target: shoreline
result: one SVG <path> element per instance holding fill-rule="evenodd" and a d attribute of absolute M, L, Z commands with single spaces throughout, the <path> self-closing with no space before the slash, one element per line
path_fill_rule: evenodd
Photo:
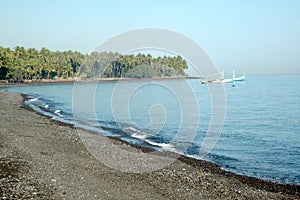
<path fill-rule="evenodd" d="M 34 111 L 22 103 L 28 96 L 11 93 L 0 93 L 0 110 L 2 114 L 0 121 L 1 132 L 0 139 L 0 154 L 1 166 L 12 154 L 22 158 L 21 161 L 28 164 L 15 164 L 20 167 L 29 165 L 19 180 L 24 176 L 35 184 L 37 192 L 31 193 L 32 197 L 47 197 L 51 199 L 69 198 L 110 199 L 188 199 L 230 199 L 234 198 L 243 199 L 300 199 L 300 185 L 286 185 L 269 182 L 224 171 L 220 166 L 209 162 L 182 156 L 169 166 L 156 171 L 139 174 L 125 173 L 108 168 L 91 156 L 82 144 L 73 126 L 52 120 Z M 150 149 L 141 147 L 113 138 L 109 138 L 113 143 L 135 151 L 153 151 Z M 6 195 L 6 193 L 1 194 L 8 187 L 0 174 L 0 195 Z M 18 158 L 13 157 L 9 165 L 13 165 Z M 88 135 L 93 132 L 81 130 Z M 14 178 L 5 177 L 4 180 Z M 169 153 L 165 151 L 162 156 Z M 24 188 L 28 185 L 26 181 Z M 17 171 L 22 172 L 22 169 Z"/>
<path fill-rule="evenodd" d="M 215 163 L 190 157 L 173 152 L 167 151 L 159 152 L 161 151 L 156 151 L 156 154 L 163 156 L 175 157 L 182 162 L 183 162 L 196 168 L 198 168 L 211 173 L 223 175 L 229 177 L 234 178 L 249 186 L 254 188 L 271 192 L 288 194 L 291 195 L 297 195 L 300 199 L 300 185 L 292 184 L 283 184 L 262 179 L 245 175 L 237 174 L 237 173 L 225 170 L 219 165 Z M 58 124 L 62 126 L 67 126 L 71 128 L 78 129 L 85 131 L 87 130 L 80 128 L 74 126 L 74 125 L 54 120 L 49 117 L 37 112 L 25 104 L 24 102 L 29 99 L 27 94 L 21 94 L 23 100 L 23 104 L 24 108 L 32 112 L 34 112 L 42 116 L 49 118 L 49 120 L 54 121 Z M 138 149 L 145 153 L 152 152 L 155 150 L 153 149 L 137 145 L 120 139 L 116 137 L 110 136 L 104 136 L 106 137 L 117 141 L 130 146 L 134 148 Z M 99 134 L 99 133 L 91 131 L 87 131 L 95 134 Z M 102 130 L 106 130 L 110 128 L 105 128 Z"/>
<path fill-rule="evenodd" d="M 199 79 L 199 77 L 181 76 L 179 77 L 162 77 L 142 78 L 99 78 L 83 79 L 79 78 L 59 79 L 48 79 L 36 80 L 32 81 L 30 80 L 26 80 L 22 82 L 9 82 L 5 80 L 2 83 L 0 80 L 0 86 L 19 86 L 34 85 L 53 84 L 59 84 L 64 83 L 68 84 L 69 83 L 82 82 L 87 83 L 92 82 L 90 83 L 97 82 L 116 82 L 120 81 L 125 82 L 144 81 L 161 80 L 169 80 L 188 79 Z"/>

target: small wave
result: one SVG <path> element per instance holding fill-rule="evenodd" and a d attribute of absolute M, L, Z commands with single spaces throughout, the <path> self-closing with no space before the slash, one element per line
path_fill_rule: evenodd
<path fill-rule="evenodd" d="M 133 133 L 131 136 L 135 138 L 143 140 L 147 138 L 148 136 L 145 134 L 141 134 Z"/>
<path fill-rule="evenodd" d="M 39 98 L 32 98 L 34 99 L 29 99 L 28 102 L 35 102 L 39 100 Z"/>
<path fill-rule="evenodd" d="M 126 130 L 136 132 L 141 132 L 136 129 L 132 127 L 127 127 Z"/>
<path fill-rule="evenodd" d="M 169 150 L 172 151 L 170 150 L 174 151 L 175 150 L 173 145 L 169 143 L 158 143 L 148 140 L 146 140 L 144 141 L 154 146 L 158 146 L 164 149 L 165 150 Z"/>
<path fill-rule="evenodd" d="M 229 156 L 222 155 L 218 154 L 214 154 L 210 153 L 206 156 L 213 161 L 214 161 L 218 163 L 222 163 L 227 161 L 234 162 L 238 162 L 240 161 L 236 158 Z"/>
<path fill-rule="evenodd" d="M 48 103 L 47 105 L 44 106 L 44 108 L 48 109 L 49 107 Z"/>
<path fill-rule="evenodd" d="M 61 112 L 61 110 L 57 109 L 59 110 L 55 110 L 54 113 L 57 114 Z"/>
<path fill-rule="evenodd" d="M 61 110 L 57 109 L 59 110 L 55 110 L 54 113 L 55 114 L 61 117 L 64 115 L 60 114 L 61 112 Z"/>
<path fill-rule="evenodd" d="M 143 131 L 137 130 L 137 129 L 130 126 L 130 127 L 125 128 L 125 130 L 131 134 L 131 137 L 136 138 L 141 140 L 145 140 L 146 138 L 153 137 L 153 135 L 149 133 Z"/>

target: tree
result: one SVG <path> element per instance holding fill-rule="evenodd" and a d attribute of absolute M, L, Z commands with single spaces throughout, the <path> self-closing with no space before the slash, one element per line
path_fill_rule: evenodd
<path fill-rule="evenodd" d="M 143 78 L 150 77 L 175 76 L 186 76 L 184 70 L 187 69 L 187 63 L 181 56 L 173 57 L 166 57 L 168 56 L 153 58 L 150 53 L 146 55 L 140 53 L 136 55 L 132 54 L 128 55 L 122 55 L 116 52 L 93 52 L 90 54 L 85 55 L 75 51 L 57 51 L 53 52 L 46 48 L 42 48 L 39 50 L 33 48 L 25 49 L 24 47 L 18 46 L 12 50 L 8 48 L 4 48 L 0 46 L 0 79 L 20 82 L 26 80 L 51 79 L 57 78 L 58 79 L 79 76 L 85 78 L 116 77 L 116 78 L 125 77 Z"/>

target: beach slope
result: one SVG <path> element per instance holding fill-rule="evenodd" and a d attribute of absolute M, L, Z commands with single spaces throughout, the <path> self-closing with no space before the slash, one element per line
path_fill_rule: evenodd
<path fill-rule="evenodd" d="M 125 173 L 109 168 L 91 156 L 82 143 L 75 128 L 67 126 L 40 115 L 25 108 L 21 95 L 9 93 L 0 93 L 0 199 L 19 199 L 23 198 L 44 199 L 294 199 L 300 197 L 296 195 L 281 194 L 258 189 L 242 183 L 239 179 L 218 173 L 214 173 L 209 169 L 188 163 L 181 159 L 163 169 L 147 173 L 137 174 Z M 141 151 L 121 141 L 111 140 L 114 144 L 122 146 L 133 151 Z M 93 134 L 82 130 L 80 134 Z"/>

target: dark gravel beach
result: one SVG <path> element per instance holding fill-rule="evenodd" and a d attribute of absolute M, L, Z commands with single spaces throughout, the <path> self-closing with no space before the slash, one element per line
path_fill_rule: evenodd
<path fill-rule="evenodd" d="M 22 103 L 23 99 L 21 95 L 9 93 L 0 93 L 0 199 L 7 199 L 299 199 L 300 185 L 282 185 L 264 181 L 259 179 L 242 176 L 223 171 L 218 165 L 185 157 L 181 157 L 173 163 L 162 169 L 145 173 L 126 173 L 109 168 L 93 157 L 86 149 L 79 137 L 78 133 L 89 136 L 91 132 L 76 129 L 57 122 L 26 109 Z M 136 147 L 114 139 L 109 139 L 112 143 L 130 151 L 146 152 L 150 149 Z"/>

